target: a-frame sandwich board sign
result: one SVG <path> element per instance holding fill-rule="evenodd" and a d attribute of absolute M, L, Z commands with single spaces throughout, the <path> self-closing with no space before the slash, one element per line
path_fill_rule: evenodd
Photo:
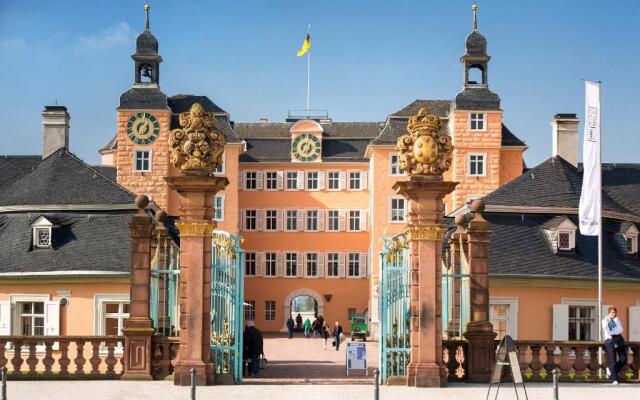
<path fill-rule="evenodd" d="M 518 389 L 517 384 L 521 384 L 524 391 L 525 399 L 529 400 L 528 397 L 520 369 L 518 358 L 517 349 L 513 340 L 509 335 L 505 335 L 496 349 L 496 360 L 492 374 L 486 398 L 488 400 L 493 384 L 497 385 L 495 396 L 495 399 L 497 399 L 500 386 L 503 369 L 506 365 L 510 368 L 516 397 L 519 400 Z"/>

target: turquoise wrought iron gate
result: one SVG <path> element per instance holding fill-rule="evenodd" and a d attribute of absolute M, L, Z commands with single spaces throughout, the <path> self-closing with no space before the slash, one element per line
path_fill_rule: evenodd
<path fill-rule="evenodd" d="M 461 251 L 457 260 L 450 256 L 450 248 L 444 255 L 444 269 L 442 275 L 442 331 L 447 334 L 447 339 L 456 339 L 463 340 L 463 334 L 466 326 L 470 319 L 470 297 L 469 292 L 470 288 L 468 263 L 466 259 L 465 251 Z M 461 250 L 463 246 L 462 240 L 459 241 Z"/>
<path fill-rule="evenodd" d="M 410 291 L 410 245 L 404 233 L 390 238 L 383 238 L 384 246 L 381 255 L 381 267 L 379 279 L 380 349 L 380 364 L 382 383 L 386 382 L 389 377 L 406 375 L 406 368 L 410 358 L 410 329 L 409 325 L 410 317 L 409 305 Z"/>
<path fill-rule="evenodd" d="M 240 246 L 242 238 L 222 231 L 214 231 L 212 235 L 212 266 L 211 289 L 211 334 L 210 345 L 212 360 L 217 374 L 232 374 L 235 383 L 240 383 L 242 379 L 243 322 L 244 286 L 243 272 L 244 258 L 244 252 Z"/>
<path fill-rule="evenodd" d="M 179 328 L 179 280 L 180 276 L 179 259 L 180 252 L 177 244 L 169 237 L 160 238 L 160 236 L 157 241 L 157 245 L 155 254 L 151 262 L 150 291 L 150 312 L 157 335 L 168 337 L 178 336 Z"/>

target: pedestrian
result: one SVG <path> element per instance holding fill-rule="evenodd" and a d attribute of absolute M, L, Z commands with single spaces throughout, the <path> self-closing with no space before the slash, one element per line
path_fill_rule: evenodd
<path fill-rule="evenodd" d="M 622 335 L 623 329 L 621 322 L 618 317 L 616 307 L 608 307 L 608 314 L 602 321 L 602 326 L 604 333 L 604 347 L 606 352 L 609 365 L 608 370 L 609 377 L 614 385 L 618 385 L 618 374 L 622 368 L 626 365 L 627 361 L 626 348 L 626 344 Z"/>
<path fill-rule="evenodd" d="M 260 355 L 263 354 L 263 337 L 261 331 L 255 327 L 254 322 L 250 320 L 247 324 L 247 327 L 244 333 L 244 346 L 245 354 L 250 360 L 250 369 L 251 375 L 255 377 L 259 376 L 260 365 L 259 362 Z"/>
<path fill-rule="evenodd" d="M 302 328 L 302 321 L 303 323 L 302 317 L 300 313 L 298 313 L 295 319 L 296 324 L 296 328 L 297 330 L 301 330 Z"/>
<path fill-rule="evenodd" d="M 309 339 L 310 337 L 311 323 L 309 319 L 310 318 L 306 318 L 304 322 L 304 336 Z"/>
<path fill-rule="evenodd" d="M 288 334 L 288 338 L 291 339 L 293 338 L 294 321 L 292 317 L 290 315 L 286 323 Z"/>
<path fill-rule="evenodd" d="M 332 334 L 334 341 L 336 350 L 338 352 L 341 339 L 343 327 L 338 323 L 340 322 L 336 321 L 335 324 Z"/>
<path fill-rule="evenodd" d="M 325 349 L 326 351 L 327 342 L 330 335 L 330 330 L 326 322 L 324 322 L 321 328 L 321 333 L 323 340 L 324 351 Z"/>
<path fill-rule="evenodd" d="M 318 320 L 317 318 L 312 322 L 311 326 L 311 330 L 313 333 L 313 337 L 316 338 L 318 337 Z"/>

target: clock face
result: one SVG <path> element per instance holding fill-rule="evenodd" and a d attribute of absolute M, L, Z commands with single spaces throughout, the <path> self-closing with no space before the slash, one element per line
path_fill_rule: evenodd
<path fill-rule="evenodd" d="M 126 128 L 127 134 L 132 141 L 137 144 L 150 144 L 156 139 L 160 131 L 159 121 L 151 114 L 146 112 L 140 112 L 133 115 L 127 123 Z"/>
<path fill-rule="evenodd" d="M 321 154 L 321 144 L 319 139 L 315 135 L 306 133 L 298 135 L 293 141 L 292 146 L 292 153 L 295 159 L 302 162 L 308 162 L 317 160 Z"/>

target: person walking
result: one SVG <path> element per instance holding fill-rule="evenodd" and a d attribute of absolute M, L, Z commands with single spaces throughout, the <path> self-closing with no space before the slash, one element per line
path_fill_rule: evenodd
<path fill-rule="evenodd" d="M 288 339 L 292 339 L 293 337 L 294 321 L 292 317 L 290 315 L 286 323 L 288 335 Z"/>
<path fill-rule="evenodd" d="M 319 334 L 320 328 L 319 330 L 320 326 L 318 325 L 319 321 L 316 317 L 312 323 L 311 326 L 311 330 L 313 334 L 313 338 L 317 338 Z"/>
<path fill-rule="evenodd" d="M 304 336 L 309 339 L 310 337 L 311 323 L 309 319 L 310 318 L 306 318 L 304 322 Z"/>
<path fill-rule="evenodd" d="M 296 324 L 296 328 L 297 330 L 301 330 L 302 328 L 302 321 L 303 323 L 302 317 L 300 313 L 298 313 L 295 319 Z"/>
<path fill-rule="evenodd" d="M 617 316 L 617 308 L 612 306 L 608 308 L 608 314 L 602 321 L 602 328 L 604 332 L 604 347 L 606 352 L 609 365 L 609 377 L 614 385 L 618 385 L 618 374 L 622 368 L 626 365 L 627 361 L 626 348 L 626 344 L 622 335 L 623 329 L 622 324 Z"/>
<path fill-rule="evenodd" d="M 341 337 L 343 329 L 341 325 L 340 325 L 338 321 L 336 321 L 335 324 L 332 334 L 334 341 L 336 350 L 338 352 L 341 339 Z"/>
<path fill-rule="evenodd" d="M 323 339 L 323 345 L 325 351 L 327 347 L 327 342 L 330 335 L 330 330 L 326 322 L 324 322 L 321 328 L 321 335 Z"/>
<path fill-rule="evenodd" d="M 260 365 L 259 360 L 260 356 L 263 352 L 263 337 L 261 331 L 255 328 L 254 321 L 248 321 L 246 329 L 244 333 L 244 348 L 246 356 L 250 359 L 250 369 L 251 375 L 255 377 L 259 376 Z"/>

